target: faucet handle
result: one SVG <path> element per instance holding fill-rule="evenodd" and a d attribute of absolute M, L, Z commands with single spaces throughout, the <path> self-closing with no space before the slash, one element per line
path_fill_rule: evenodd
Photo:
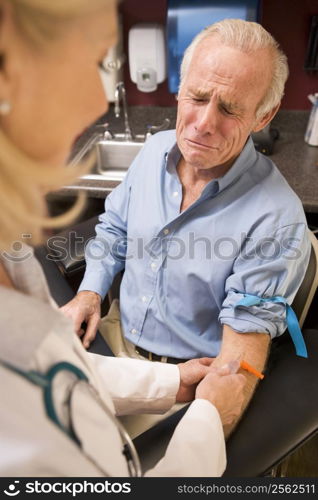
<path fill-rule="evenodd" d="M 96 129 L 100 129 L 104 131 L 108 129 L 109 125 L 109 123 L 107 122 L 103 123 L 101 123 L 96 125 L 95 127 Z"/>
<path fill-rule="evenodd" d="M 109 130 L 105 130 L 104 134 L 103 136 L 104 140 L 110 140 L 114 139 L 114 134 Z"/>
<path fill-rule="evenodd" d="M 113 139 L 114 137 L 113 133 L 109 130 L 109 123 L 105 122 L 106 123 L 96 125 L 97 130 L 98 129 L 102 129 L 103 133 L 103 139 L 108 140 Z"/>
<path fill-rule="evenodd" d="M 161 131 L 166 130 L 169 128 L 170 124 L 170 120 L 169 118 L 165 118 L 161 125 L 156 126 L 152 125 L 147 125 L 146 139 L 148 138 L 155 133 Z"/>

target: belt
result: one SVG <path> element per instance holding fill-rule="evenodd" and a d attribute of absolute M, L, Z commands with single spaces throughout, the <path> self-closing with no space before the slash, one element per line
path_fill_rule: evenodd
<path fill-rule="evenodd" d="M 136 346 L 135 349 L 136 353 L 141 355 L 147 359 L 147 360 L 154 361 L 165 362 L 169 363 L 176 364 L 182 363 L 188 361 L 188 359 L 181 359 L 179 358 L 162 356 L 155 354 Z"/>

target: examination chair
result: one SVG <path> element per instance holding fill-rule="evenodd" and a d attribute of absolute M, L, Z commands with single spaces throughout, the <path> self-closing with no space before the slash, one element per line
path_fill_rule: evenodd
<path fill-rule="evenodd" d="M 227 466 L 224 477 L 248 477 L 284 475 L 284 465 L 290 455 L 318 432 L 318 330 L 305 330 L 304 335 L 309 355 L 308 359 L 297 357 L 288 332 L 273 341 L 264 379 L 259 384 L 256 392 L 247 410 L 227 443 Z M 97 221 L 97 217 L 73 227 L 72 231 L 78 236 L 82 236 L 82 246 L 77 243 L 77 257 L 65 253 L 63 261 L 57 257 L 59 253 L 52 250 L 52 238 L 50 248 L 43 246 L 36 249 L 36 254 L 42 265 L 48 280 L 52 295 L 58 304 L 62 305 L 73 297 L 85 267 L 84 258 L 84 242 L 95 236 L 94 228 Z M 138 437 L 134 441 L 140 456 L 144 470 L 152 466 L 163 455 L 175 427 L 187 408 L 162 421 Z M 310 261 L 305 277 L 294 301 L 293 306 L 302 327 L 317 288 L 318 278 L 318 242 L 311 232 L 312 249 Z M 99 333 L 89 350 L 104 355 L 113 355 Z M 70 239 L 71 229 L 56 236 L 59 248 L 70 249 Z M 118 282 L 113 296 L 118 296 Z"/>

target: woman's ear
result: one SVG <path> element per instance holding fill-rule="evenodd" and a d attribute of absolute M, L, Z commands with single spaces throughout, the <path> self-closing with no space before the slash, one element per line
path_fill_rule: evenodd
<path fill-rule="evenodd" d="M 12 12 L 12 7 L 8 1 L 5 0 L 0 2 L 0 102 L 10 102 L 11 98 L 12 83 L 11 72 L 11 60 L 15 50 L 16 44 L 15 36 L 16 34 L 14 27 Z"/>
<path fill-rule="evenodd" d="M 253 128 L 252 132 L 258 132 L 261 130 L 273 119 L 277 112 L 280 106 L 280 102 L 279 104 L 263 116 L 256 124 Z"/>

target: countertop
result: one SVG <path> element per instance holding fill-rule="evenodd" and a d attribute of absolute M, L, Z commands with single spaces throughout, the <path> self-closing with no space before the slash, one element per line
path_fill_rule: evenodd
<path fill-rule="evenodd" d="M 272 128 L 277 130 L 279 135 L 274 145 L 273 152 L 269 157 L 275 163 L 290 185 L 300 198 L 306 212 L 318 213 L 318 147 L 310 146 L 304 142 L 304 136 L 309 116 L 309 111 L 294 111 L 280 110 L 272 122 Z M 134 134 L 145 133 L 147 125 L 160 125 L 166 117 L 170 119 L 170 128 L 175 128 L 176 108 L 166 107 L 147 107 L 137 106 L 128 109 L 130 122 Z M 53 194 L 60 196 L 73 196 L 80 190 L 85 190 L 90 197 L 103 198 L 119 183 L 115 181 L 80 179 L 71 186 L 66 187 Z M 115 119 L 112 106 L 108 112 L 96 124 L 108 122 L 110 130 L 115 133 L 123 132 L 124 127 L 122 118 Z M 76 153 L 93 133 L 95 126 L 88 129 L 76 143 L 73 153 Z"/>

